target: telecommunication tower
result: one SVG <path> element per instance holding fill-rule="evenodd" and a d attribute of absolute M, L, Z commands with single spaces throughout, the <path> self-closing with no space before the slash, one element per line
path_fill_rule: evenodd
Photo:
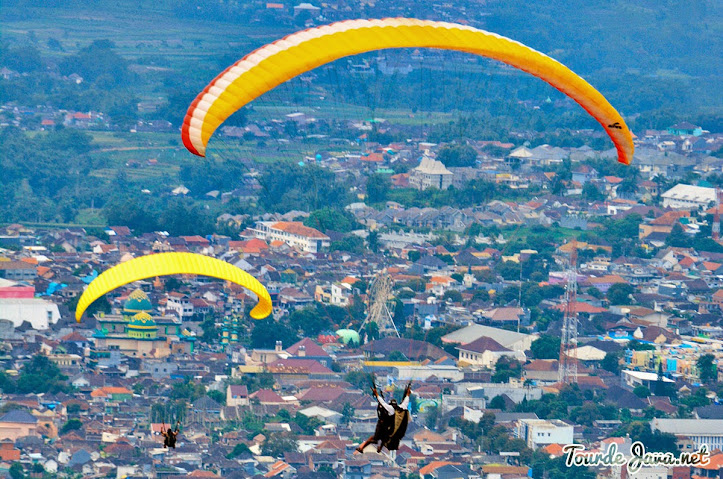
<path fill-rule="evenodd" d="M 564 314 L 561 339 L 558 374 L 560 383 L 571 384 L 577 382 L 577 353 L 578 331 L 578 318 L 576 309 L 577 301 L 577 273 L 576 269 L 577 253 L 577 245 L 575 240 L 573 240 L 570 255 L 565 292 Z"/>

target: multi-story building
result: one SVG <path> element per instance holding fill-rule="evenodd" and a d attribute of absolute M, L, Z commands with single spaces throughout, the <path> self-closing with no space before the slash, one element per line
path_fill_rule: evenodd
<path fill-rule="evenodd" d="M 560 420 L 528 419 L 519 419 L 516 431 L 516 437 L 525 440 L 529 448 L 536 449 L 541 446 L 552 444 L 569 444 L 573 443 L 573 438 L 574 426 L 566 423 Z"/>
<path fill-rule="evenodd" d="M 6 261 L 0 259 L 0 278 L 17 281 L 34 281 L 36 276 L 37 266 L 23 261 Z"/>
<path fill-rule="evenodd" d="M 291 246 L 306 252 L 316 253 L 330 246 L 330 238 L 316 229 L 308 227 L 299 222 L 258 222 L 254 231 L 257 237 L 268 242 L 278 241 L 282 241 Z"/>
<path fill-rule="evenodd" d="M 194 306 L 190 297 L 186 294 L 176 292 L 172 292 L 167 295 L 166 313 L 172 313 L 182 320 L 190 320 L 194 314 Z"/>
<path fill-rule="evenodd" d="M 708 448 L 708 451 L 719 450 L 723 449 L 723 420 L 719 419 L 709 419 L 705 420 L 693 419 L 680 419 L 654 418 L 651 422 L 651 430 L 675 435 L 677 442 L 678 448 L 687 452 L 696 450 L 705 444 Z"/>
<path fill-rule="evenodd" d="M 419 166 L 412 170 L 409 177 L 409 183 L 411 187 L 420 190 L 424 190 L 433 187 L 442 190 L 448 189 L 452 184 L 454 174 L 444 166 L 442 162 L 424 156 L 421 161 Z"/>
<path fill-rule="evenodd" d="M 668 207 L 676 209 L 685 209 L 689 210 L 709 207 L 711 203 L 715 202 L 715 188 L 702 187 L 684 184 L 678 184 L 662 194 L 663 202 L 663 207 Z"/>

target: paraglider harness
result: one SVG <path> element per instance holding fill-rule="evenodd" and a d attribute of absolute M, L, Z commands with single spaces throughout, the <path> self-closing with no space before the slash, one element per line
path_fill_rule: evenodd
<path fill-rule="evenodd" d="M 396 451 L 399 447 L 400 442 L 405 436 L 409 420 L 410 414 L 408 409 L 403 408 L 398 405 L 396 400 L 392 399 L 389 404 L 394 408 L 394 415 L 390 416 L 390 419 L 388 427 L 388 432 L 385 436 L 382 442 L 382 446 L 387 448 L 390 451 Z M 403 400 L 411 395 L 411 382 L 410 380 L 404 391 Z"/>
<path fill-rule="evenodd" d="M 395 399 L 391 399 L 389 405 L 394 408 L 394 414 L 390 414 L 378 399 L 379 396 L 384 399 L 383 393 L 377 389 L 376 384 L 372 382 L 371 389 L 374 396 L 377 400 L 377 413 L 378 419 L 374 434 L 358 447 L 357 452 L 363 452 L 364 448 L 371 443 L 378 444 L 377 449 L 379 453 L 384 446 L 390 451 L 398 449 L 399 443 L 406 433 L 409 417 L 409 411 L 400 407 L 397 403 Z M 411 380 L 405 389 L 404 397 L 408 396 L 411 391 Z"/>
<path fill-rule="evenodd" d="M 161 433 L 164 437 L 164 448 L 174 448 L 175 450 L 177 436 L 179 432 L 180 425 L 180 421 L 177 421 L 175 432 L 172 428 L 165 429 L 165 423 L 162 423 Z"/>

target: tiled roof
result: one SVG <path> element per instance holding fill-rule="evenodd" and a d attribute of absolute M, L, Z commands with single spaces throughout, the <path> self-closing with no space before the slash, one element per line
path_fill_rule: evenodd
<path fill-rule="evenodd" d="M 457 347 L 457 349 L 462 350 L 476 352 L 481 353 L 486 351 L 503 352 L 507 352 L 512 351 L 499 343 L 493 339 L 489 337 L 483 336 L 474 341 Z"/>
<path fill-rule="evenodd" d="M 304 346 L 305 350 L 305 354 L 308 356 L 321 357 L 329 357 L 328 353 L 321 347 L 309 338 L 305 338 L 300 341 L 294 344 L 285 350 L 291 355 L 298 356 L 300 347 Z"/>
<path fill-rule="evenodd" d="M 36 424 L 38 419 L 26 411 L 21 409 L 17 409 L 8 412 L 1 417 L 0 418 L 0 423 L 15 423 Z"/>
<path fill-rule="evenodd" d="M 328 236 L 313 228 L 308 227 L 299 222 L 277 222 L 270 226 L 275 229 L 299 236 L 310 238 L 319 238 L 328 239 Z"/>

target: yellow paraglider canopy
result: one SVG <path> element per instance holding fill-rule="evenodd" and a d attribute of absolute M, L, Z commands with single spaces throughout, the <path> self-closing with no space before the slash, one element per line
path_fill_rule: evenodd
<path fill-rule="evenodd" d="M 97 299 L 103 295 L 123 285 L 140 280 L 158 276 L 181 274 L 193 274 L 213 277 L 229 281 L 242 286 L 254 293 L 260 301 L 250 312 L 251 318 L 262 319 L 269 315 L 272 310 L 271 298 L 266 288 L 255 278 L 241 269 L 223 261 L 210 257 L 194 253 L 176 252 L 170 252 L 143 256 L 119 264 L 107 270 L 92 281 L 79 299 L 75 315 L 77 321 L 79 322 L 85 310 Z"/>
<path fill-rule="evenodd" d="M 582 78 L 554 59 L 511 39 L 489 32 L 460 24 L 401 18 L 390 18 L 377 20 L 349 20 L 298 32 L 260 48 L 229 67 L 211 82 L 195 99 L 187 112 L 182 129 L 182 139 L 188 150 L 197 155 L 204 156 L 209 139 L 217 128 L 232 114 L 251 101 L 293 77 L 343 57 L 377 50 L 393 48 L 435 48 L 465 52 L 497 60 L 527 72 L 545 81 L 577 102 L 603 126 L 617 148 L 619 162 L 628 164 L 632 161 L 634 149 L 631 133 L 622 117 L 599 92 Z"/>

